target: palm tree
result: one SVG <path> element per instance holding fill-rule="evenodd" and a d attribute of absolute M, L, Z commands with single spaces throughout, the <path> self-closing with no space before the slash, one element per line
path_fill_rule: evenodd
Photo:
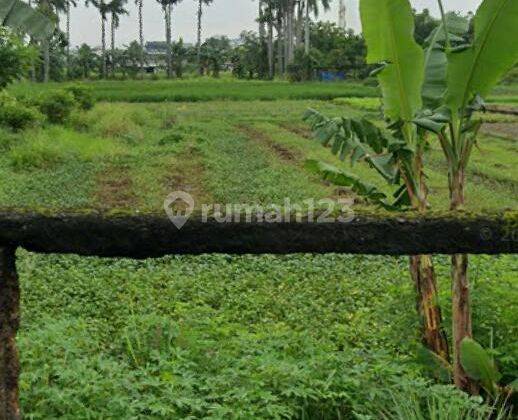
<path fill-rule="evenodd" d="M 201 65 L 201 48 L 202 28 L 202 24 L 203 6 L 204 4 L 208 6 L 215 0 L 196 0 L 198 1 L 197 24 L 197 58 L 199 69 L 200 69 L 200 73 L 202 72 Z"/>
<path fill-rule="evenodd" d="M 183 0 L 157 0 L 162 7 L 164 14 L 165 27 L 166 39 L 166 57 L 167 75 L 168 79 L 172 77 L 172 17 L 172 7 L 180 3 Z"/>
<path fill-rule="evenodd" d="M 137 5 L 138 11 L 139 30 L 140 52 L 140 73 L 141 77 L 143 77 L 144 69 L 144 39 L 143 16 L 143 0 L 135 0 L 135 4 Z"/>
<path fill-rule="evenodd" d="M 71 33 L 71 15 L 70 13 L 71 7 L 77 7 L 77 4 L 75 0 L 67 0 L 65 5 L 66 9 L 66 38 L 67 42 L 66 53 L 66 63 L 67 77 L 71 76 L 70 75 L 70 55 Z"/>
<path fill-rule="evenodd" d="M 101 74 L 102 78 L 105 78 L 107 74 L 107 66 L 106 43 L 106 26 L 107 16 L 110 11 L 109 4 L 107 4 L 105 0 L 85 0 L 85 3 L 87 6 L 91 4 L 99 11 L 101 19 L 101 37 L 102 41 Z"/>
<path fill-rule="evenodd" d="M 128 0 L 112 0 L 108 5 L 109 10 L 111 15 L 111 72 L 113 77 L 115 74 L 115 66 L 116 68 L 115 59 L 115 36 L 116 30 L 119 26 L 120 22 L 120 16 L 124 14 L 128 14 L 128 11 L 124 7 Z"/>
<path fill-rule="evenodd" d="M 39 11 L 46 15 L 50 19 L 56 23 L 56 27 L 59 23 L 59 12 L 66 11 L 67 5 L 67 0 L 37 0 L 38 7 Z M 51 33 L 50 35 L 42 40 L 43 64 L 43 82 L 46 83 L 50 80 L 50 46 L 52 35 Z"/>
<path fill-rule="evenodd" d="M 304 42 L 306 54 L 309 54 L 310 48 L 310 14 L 312 13 L 317 17 L 319 13 L 319 5 L 321 4 L 325 11 L 329 10 L 331 0 L 303 0 L 305 4 L 304 3 L 305 9 L 305 42 Z"/>

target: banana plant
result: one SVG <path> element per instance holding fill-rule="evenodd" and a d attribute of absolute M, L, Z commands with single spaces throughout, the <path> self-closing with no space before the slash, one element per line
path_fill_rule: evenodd
<path fill-rule="evenodd" d="M 518 60 L 518 0 L 483 0 L 474 18 L 474 36 L 471 41 L 466 25 L 444 13 L 442 1 L 438 0 L 442 18 L 442 24 L 435 34 L 436 38 L 429 47 L 428 52 L 431 58 L 426 65 L 426 74 L 430 75 L 424 89 L 428 106 L 414 122 L 417 126 L 430 132 L 436 136 L 444 154 L 447 163 L 450 195 L 450 210 L 461 210 L 465 204 L 466 172 L 482 121 L 476 117 L 475 111 L 484 109 L 483 99 Z M 454 379 L 457 386 L 468 391 L 476 392 L 476 383 L 466 374 L 461 362 L 461 344 L 465 338 L 472 338 L 472 326 L 469 289 L 468 266 L 468 255 L 453 255 L 452 260 L 453 304 L 452 315 L 453 319 Z"/>
<path fill-rule="evenodd" d="M 504 402 L 514 395 L 518 392 L 518 378 L 506 385 L 502 385 L 499 383 L 502 379 L 502 375 L 499 371 L 493 358 L 488 351 L 483 348 L 479 343 L 474 340 L 469 338 L 464 338 L 461 344 L 461 361 L 463 368 L 470 378 L 478 382 L 482 387 L 489 397 L 493 399 L 497 402 Z"/>
<path fill-rule="evenodd" d="M 424 214 L 428 207 L 428 192 L 423 164 L 423 157 L 428 145 L 426 131 L 419 128 L 413 122 L 422 109 L 422 91 L 425 78 L 424 69 L 425 55 L 423 50 L 414 40 L 414 23 L 411 5 L 408 0 L 360 0 L 360 10 L 363 29 L 368 48 L 367 63 L 380 65 L 376 71 L 382 91 L 384 111 L 388 124 L 385 130 L 380 130 L 371 122 L 361 119 L 328 119 L 311 110 L 306 117 L 312 122 L 316 134 L 324 145 L 331 143 L 331 150 L 343 159 L 350 157 L 352 163 L 362 160 L 366 162 L 394 188 L 393 201 L 389 201 L 385 195 L 366 183 L 340 169 L 332 168 L 328 165 L 311 163 L 328 179 L 335 182 L 339 181 L 348 185 L 356 192 L 371 201 L 386 208 L 403 210 L 409 208 Z M 424 345 L 446 361 L 449 361 L 449 348 L 442 324 L 442 318 L 437 291 L 437 285 L 432 258 L 428 255 L 418 255 L 410 257 L 410 270 L 417 292 L 418 309 L 422 323 Z"/>
<path fill-rule="evenodd" d="M 31 7 L 27 4 L 20 0 L 0 0 L 0 26 L 4 26 L 9 27 L 14 30 L 20 31 L 29 35 L 37 39 L 45 39 L 52 34 L 54 27 L 54 23 L 44 15 Z"/>

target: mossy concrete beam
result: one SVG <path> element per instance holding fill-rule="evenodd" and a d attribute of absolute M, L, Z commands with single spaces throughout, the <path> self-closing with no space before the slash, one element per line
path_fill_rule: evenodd
<path fill-rule="evenodd" d="M 387 255 L 442 254 L 468 253 L 475 254 L 518 253 L 518 235 L 516 213 L 485 215 L 455 214 L 433 215 L 426 217 L 407 215 L 388 216 L 384 215 L 359 215 L 347 223 L 311 223 L 307 221 L 286 223 L 268 223 L 259 221 L 232 223 L 219 223 L 213 219 L 203 222 L 200 217 L 193 216 L 181 230 L 177 229 L 165 215 L 142 215 L 118 213 L 79 212 L 55 214 L 0 210 L 0 246 L 20 246 L 30 251 L 44 253 L 69 253 L 87 256 L 144 258 L 159 257 L 171 254 L 192 254 L 215 253 L 246 254 L 337 253 Z"/>

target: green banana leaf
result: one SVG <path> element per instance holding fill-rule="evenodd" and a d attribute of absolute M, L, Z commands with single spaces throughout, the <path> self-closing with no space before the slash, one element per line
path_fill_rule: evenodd
<path fill-rule="evenodd" d="M 518 60 L 518 0 L 485 0 L 479 8 L 475 17 L 475 38 L 472 46 L 459 52 L 452 51 L 448 56 L 448 83 L 447 104 L 455 115 L 461 115 L 476 95 L 485 96 L 491 91 L 494 86 L 515 64 Z"/>
<path fill-rule="evenodd" d="M 51 20 L 28 5 L 20 0 L 0 0 L 0 26 L 4 26 L 9 27 L 15 30 L 19 30 L 38 39 L 42 39 L 51 35 L 54 29 L 54 25 Z"/>
<path fill-rule="evenodd" d="M 462 366 L 468 375 L 473 379 L 480 381 L 485 390 L 494 396 L 496 392 L 498 382 L 501 378 L 501 375 L 496 367 L 492 358 L 481 345 L 474 340 L 466 337 L 462 342 L 460 352 Z"/>
<path fill-rule="evenodd" d="M 445 48 L 446 40 L 445 25 L 441 22 L 439 26 L 434 29 L 426 41 L 425 62 L 424 66 L 425 70 L 425 78 L 422 91 L 423 102 L 423 106 L 428 109 L 432 110 L 440 106 L 443 102 L 447 87 L 448 61 Z M 463 35 L 467 33 L 469 29 L 469 21 L 465 18 L 454 13 L 448 13 L 445 18 L 449 41 L 453 47 L 464 43 Z"/>
<path fill-rule="evenodd" d="M 360 0 L 360 7 L 361 19 L 368 50 L 367 62 L 371 64 L 380 64 L 385 66 L 378 76 L 383 94 L 384 108 L 386 116 L 394 121 L 402 120 L 406 122 L 411 121 L 422 105 L 421 93 L 424 76 L 424 53 L 421 47 L 414 41 L 414 22 L 411 5 L 408 0 Z"/>

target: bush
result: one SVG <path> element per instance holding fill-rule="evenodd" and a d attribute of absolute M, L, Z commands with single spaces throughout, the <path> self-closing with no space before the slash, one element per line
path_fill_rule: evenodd
<path fill-rule="evenodd" d="M 11 129 L 17 131 L 38 125 L 42 122 L 43 116 L 34 107 L 28 106 L 18 101 L 13 97 L 4 92 L 0 94 L 0 125 Z"/>
<path fill-rule="evenodd" d="M 95 100 L 93 95 L 92 90 L 84 86 L 78 85 L 73 85 L 66 88 L 65 91 L 72 94 L 80 109 L 87 111 L 93 108 L 95 104 Z"/>
<path fill-rule="evenodd" d="M 31 48 L 26 46 L 20 38 L 7 28 L 0 26 L 0 89 L 4 88 L 14 81 L 20 79 L 28 68 L 32 58 L 34 50 Z"/>
<path fill-rule="evenodd" d="M 47 118 L 50 123 L 57 124 L 62 124 L 69 118 L 72 111 L 76 105 L 76 102 L 72 93 L 62 90 L 48 93 L 40 100 L 39 105 L 40 110 Z"/>
<path fill-rule="evenodd" d="M 12 148 L 9 154 L 10 165 L 16 170 L 49 169 L 63 162 L 65 157 L 61 151 L 49 144 L 41 141 L 35 141 L 22 144 L 22 145 Z"/>

